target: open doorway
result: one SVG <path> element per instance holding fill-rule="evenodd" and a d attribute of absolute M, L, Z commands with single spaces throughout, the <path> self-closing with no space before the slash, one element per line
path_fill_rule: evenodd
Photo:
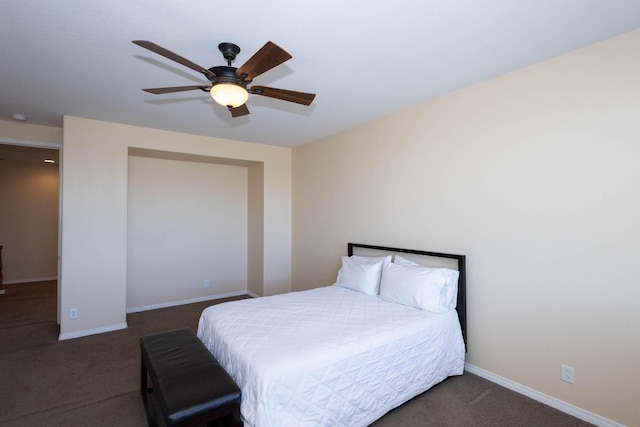
<path fill-rule="evenodd" d="M 2 327 L 16 327 L 34 323 L 57 320 L 58 302 L 59 202 L 60 187 L 59 182 L 59 149 L 6 143 L 0 143 L 0 225 L 0 244 L 3 248 L 2 253 L 2 283 L 0 287 L 5 292 L 0 294 L 0 302 L 3 306 Z"/>

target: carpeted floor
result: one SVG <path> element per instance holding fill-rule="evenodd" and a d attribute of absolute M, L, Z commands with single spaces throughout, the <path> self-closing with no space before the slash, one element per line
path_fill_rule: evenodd
<path fill-rule="evenodd" d="M 128 329 L 64 341 L 57 341 L 59 331 L 56 322 L 56 282 L 6 285 L 7 293 L 0 296 L 0 425 L 7 427 L 52 426 L 146 426 L 146 420 L 139 392 L 139 336 L 180 327 L 196 328 L 201 311 L 213 302 L 198 303 L 127 315 Z M 488 426 L 589 426 L 589 424 L 469 373 L 451 378 L 389 413 L 372 425 L 378 427 L 415 426 Z"/>

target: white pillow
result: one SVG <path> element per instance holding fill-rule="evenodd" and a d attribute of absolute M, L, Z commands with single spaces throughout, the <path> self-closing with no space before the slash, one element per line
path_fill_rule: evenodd
<path fill-rule="evenodd" d="M 435 268 L 427 267 L 397 255 L 394 257 L 394 263 L 402 266 L 413 267 L 430 268 L 436 270 L 442 270 L 447 276 L 447 280 L 446 284 L 447 290 L 447 304 L 450 309 L 456 308 L 457 304 L 459 271 L 446 268 Z"/>
<path fill-rule="evenodd" d="M 380 284 L 383 261 L 371 262 L 364 262 L 344 256 L 342 258 L 342 266 L 338 273 L 336 285 L 354 290 L 365 294 L 374 296 L 378 295 Z"/>
<path fill-rule="evenodd" d="M 392 257 L 391 255 L 387 256 L 371 257 L 363 256 L 352 255 L 349 259 L 359 262 L 366 263 L 387 262 L 391 263 L 390 262 L 392 261 Z"/>
<path fill-rule="evenodd" d="M 379 298 L 392 302 L 410 306 L 436 313 L 442 313 L 450 310 L 448 302 L 447 274 L 443 270 L 418 266 L 405 266 L 395 263 L 384 265 L 382 273 Z"/>
<path fill-rule="evenodd" d="M 402 257 L 398 255 L 395 255 L 394 263 L 397 264 L 410 267 L 415 266 L 422 266 L 422 265 Z"/>

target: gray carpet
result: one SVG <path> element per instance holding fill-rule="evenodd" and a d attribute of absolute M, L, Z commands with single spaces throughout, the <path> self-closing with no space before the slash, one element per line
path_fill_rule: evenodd
<path fill-rule="evenodd" d="M 41 283 L 6 285 L 7 294 L 0 296 L 0 425 L 13 427 L 46 426 L 146 426 L 146 420 L 139 392 L 139 353 L 138 340 L 140 336 L 180 327 L 196 328 L 201 311 L 213 302 L 198 303 L 132 314 L 127 317 L 128 329 L 65 341 L 57 341 L 59 331 L 56 322 L 56 282 Z M 589 426 L 589 424 L 469 373 L 447 380 L 389 413 L 372 425 L 378 427 L 413 426 L 523 426 Z"/>

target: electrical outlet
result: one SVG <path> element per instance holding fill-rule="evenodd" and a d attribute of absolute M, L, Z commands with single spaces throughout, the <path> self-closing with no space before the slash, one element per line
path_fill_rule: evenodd
<path fill-rule="evenodd" d="M 574 368 L 566 365 L 561 365 L 561 380 L 572 384 L 574 383 Z"/>
<path fill-rule="evenodd" d="M 69 310 L 69 318 L 72 319 L 77 319 L 78 317 L 78 310 L 77 308 L 73 308 Z"/>
<path fill-rule="evenodd" d="M 210 286 L 210 282 L 207 278 L 207 280 L 204 280 L 204 287 L 207 288 Z"/>

